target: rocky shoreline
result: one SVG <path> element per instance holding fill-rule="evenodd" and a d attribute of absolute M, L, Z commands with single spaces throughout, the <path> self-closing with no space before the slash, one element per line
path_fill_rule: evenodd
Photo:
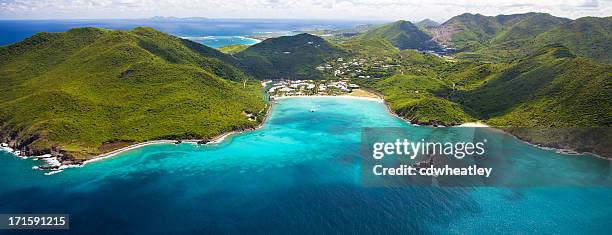
<path fill-rule="evenodd" d="M 612 157 L 608 157 L 589 151 L 580 151 L 576 149 L 570 148 L 568 146 L 552 143 L 537 143 L 521 137 L 509 131 L 489 126 L 479 121 L 475 122 L 458 124 L 448 124 L 434 121 L 430 122 L 422 122 L 410 120 L 400 116 L 392 110 L 385 100 L 383 95 L 377 92 L 367 90 L 367 91 L 376 95 L 383 100 L 383 103 L 387 112 L 395 117 L 404 121 L 414 126 L 444 127 L 450 126 L 467 127 L 484 127 L 500 131 L 511 136 L 516 139 L 532 146 L 540 148 L 547 150 L 552 150 L 559 154 L 570 155 L 575 155 L 588 154 L 601 159 L 608 160 L 612 161 Z"/>
<path fill-rule="evenodd" d="M 209 139 L 187 139 L 165 140 L 153 140 L 140 143 L 134 144 L 105 153 L 96 156 L 88 159 L 77 159 L 67 154 L 59 148 L 55 147 L 46 151 L 33 151 L 26 145 L 16 140 L 7 141 L 6 139 L 0 141 L 0 151 L 8 152 L 22 159 L 29 159 L 37 161 L 42 160 L 44 163 L 38 166 L 34 166 L 33 169 L 46 171 L 44 175 L 52 175 L 61 172 L 65 169 L 69 168 L 82 167 L 86 164 L 110 158 L 126 151 L 149 145 L 164 144 L 180 144 L 184 143 L 202 145 L 211 145 L 218 144 L 227 138 L 232 135 L 255 130 L 262 128 L 270 113 L 273 105 L 269 104 L 266 108 L 266 112 L 262 121 L 256 127 L 239 127 L 231 131 L 222 133 Z"/>

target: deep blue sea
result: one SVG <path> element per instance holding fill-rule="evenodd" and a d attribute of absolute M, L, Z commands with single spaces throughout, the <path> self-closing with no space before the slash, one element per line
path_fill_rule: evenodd
<path fill-rule="evenodd" d="M 174 18 L 150 18 L 152 19 L 100 20 L 0 20 L 0 45 L 6 45 L 20 41 L 39 32 L 62 32 L 74 27 L 100 27 L 110 29 L 130 29 L 141 26 L 153 27 L 158 30 L 180 37 L 208 37 L 213 40 L 195 40 L 201 43 L 215 48 L 230 44 L 252 44 L 253 40 L 241 40 L 227 36 L 249 36 L 273 33 L 282 35 L 291 34 L 296 31 L 312 29 L 349 28 L 359 25 L 377 23 L 384 23 L 379 21 L 348 21 L 326 20 L 297 20 L 253 19 L 234 19 Z M 224 36 L 215 38 L 210 36 Z"/>
<path fill-rule="evenodd" d="M 612 228 L 612 187 L 584 187 L 583 182 L 600 176 L 601 170 L 610 169 L 610 162 L 586 155 L 569 156 L 534 147 L 514 139 L 499 131 L 485 133 L 490 141 L 504 140 L 509 180 L 528 181 L 540 176 L 554 182 L 557 177 L 573 181 L 572 187 L 529 187 L 507 188 L 483 187 L 365 187 L 360 180 L 360 135 L 363 127 L 403 127 L 416 135 L 427 134 L 441 129 L 411 126 L 387 113 L 383 104 L 375 101 L 343 98 L 294 98 L 282 100 L 274 106 L 270 117 L 262 129 L 234 136 L 215 146 L 180 145 L 168 144 L 142 147 L 111 158 L 49 176 L 31 169 L 37 162 L 22 160 L 0 152 L 0 213 L 68 213 L 71 217 L 71 229 L 63 232 L 74 234 L 180 234 L 188 233 L 209 234 L 249 234 L 256 233 L 297 234 L 377 233 L 394 234 L 540 234 L 609 234 Z"/>

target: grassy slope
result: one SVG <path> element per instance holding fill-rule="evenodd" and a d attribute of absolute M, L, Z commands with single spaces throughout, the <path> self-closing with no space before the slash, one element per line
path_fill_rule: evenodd
<path fill-rule="evenodd" d="M 99 148 L 102 144 L 120 140 L 139 142 L 155 139 L 188 138 L 208 138 L 233 129 L 256 125 L 240 113 L 244 111 L 257 113 L 265 107 L 257 85 L 250 83 L 244 87 L 242 82 L 234 82 L 223 78 L 239 81 L 249 79 L 242 72 L 216 58 L 205 56 L 213 50 L 159 32 L 149 28 L 139 28 L 129 31 L 113 31 L 90 28 L 81 28 L 62 33 L 41 33 L 16 44 L 0 48 L 0 79 L 4 84 L 0 89 L 0 129 L 3 136 L 17 140 L 37 151 L 46 151 L 53 146 L 58 146 L 71 155 L 77 157 L 86 157 L 108 151 Z"/>
<path fill-rule="evenodd" d="M 254 45 L 239 53 L 235 54 L 236 58 L 240 61 L 243 69 L 258 79 L 262 80 L 275 79 L 290 79 L 294 80 L 303 79 L 322 79 L 321 75 L 315 68 L 329 59 L 342 56 L 345 52 L 321 38 L 310 34 L 299 34 L 294 36 L 287 36 L 268 39 Z"/>
<path fill-rule="evenodd" d="M 235 45 L 227 45 L 219 48 L 219 52 L 220 51 L 227 54 L 235 54 L 240 52 L 243 51 L 249 47 L 249 45 L 237 44 L 233 44 Z"/>

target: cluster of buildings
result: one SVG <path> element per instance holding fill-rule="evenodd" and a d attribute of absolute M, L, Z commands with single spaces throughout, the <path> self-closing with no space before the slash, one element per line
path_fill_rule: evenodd
<path fill-rule="evenodd" d="M 333 77 L 342 79 L 363 78 L 367 79 L 372 78 L 376 79 L 390 75 L 400 67 L 396 63 L 374 57 L 370 57 L 368 58 L 359 58 L 349 59 L 339 58 L 319 66 L 316 69 L 325 73 L 329 74 Z"/>
<path fill-rule="evenodd" d="M 447 47 L 443 45 L 441 45 L 441 47 L 436 49 L 436 50 L 429 49 L 427 50 L 419 50 L 419 52 L 425 53 L 433 55 L 440 57 L 448 56 L 453 54 L 457 52 L 457 50 L 456 49 L 451 47 Z"/>
<path fill-rule="evenodd" d="M 349 93 L 354 89 L 358 89 L 359 85 L 354 84 L 347 80 L 277 80 L 265 82 L 265 85 L 271 97 L 294 96 L 330 95 L 340 95 Z"/>

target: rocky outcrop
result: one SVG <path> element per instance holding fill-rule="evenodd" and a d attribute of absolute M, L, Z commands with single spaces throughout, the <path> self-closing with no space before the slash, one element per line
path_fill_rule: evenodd
<path fill-rule="evenodd" d="M 452 26 L 437 26 L 439 27 L 435 27 L 427 28 L 426 30 L 428 34 L 432 37 L 432 39 L 441 44 L 449 47 L 453 36 L 458 30 L 456 27 Z"/>

